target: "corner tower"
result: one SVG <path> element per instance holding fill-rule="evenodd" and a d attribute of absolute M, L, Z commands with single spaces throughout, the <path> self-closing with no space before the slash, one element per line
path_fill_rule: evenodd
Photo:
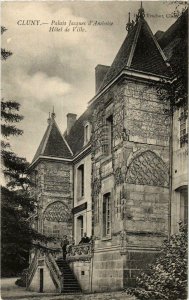
<path fill-rule="evenodd" d="M 48 126 L 30 166 L 30 175 L 35 185 L 35 193 L 38 205 L 35 226 L 38 231 L 47 235 L 53 236 L 57 238 L 57 246 L 60 246 L 60 238 L 61 240 L 64 234 L 71 238 L 72 234 L 72 216 L 71 211 L 73 203 L 73 185 L 72 162 L 72 152 L 66 141 L 60 131 L 55 120 L 55 114 L 54 111 L 48 119 Z"/>
<path fill-rule="evenodd" d="M 92 168 L 93 226 L 95 240 L 93 291 L 101 290 L 120 289 L 135 284 L 135 278 L 155 257 L 163 240 L 167 237 L 169 229 L 169 167 L 170 118 L 166 111 L 170 103 L 165 103 L 160 99 L 158 91 L 163 81 L 169 80 L 171 73 L 164 54 L 154 36 L 145 19 L 145 12 L 141 5 L 135 22 L 129 19 L 128 33 L 112 64 L 105 75 L 97 94 L 91 102 L 96 106 L 93 115 L 92 144 Z"/>

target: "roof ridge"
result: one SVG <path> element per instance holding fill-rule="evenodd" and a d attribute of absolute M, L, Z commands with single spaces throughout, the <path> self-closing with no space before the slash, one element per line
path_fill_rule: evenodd
<path fill-rule="evenodd" d="M 147 28 L 150 33 L 153 40 L 161 55 L 167 66 L 167 59 L 157 40 L 153 34 L 153 33 L 148 24 L 145 20 L 144 21 L 146 24 Z"/>
<path fill-rule="evenodd" d="M 55 120 L 54 121 L 54 122 L 60 134 L 63 139 L 63 140 L 68 148 L 71 154 L 73 155 L 73 153 L 69 145 L 64 137 L 63 133 L 61 132 Z"/>
<path fill-rule="evenodd" d="M 60 157 L 65 158 L 70 158 L 74 155 L 69 145 L 65 139 L 53 117 L 52 119 L 48 119 L 48 126 L 43 136 L 32 161 L 32 163 L 37 160 L 41 156 L 50 156 L 60 158 Z"/>
<path fill-rule="evenodd" d="M 136 25 L 138 25 L 137 29 L 136 30 L 134 39 L 133 43 L 131 47 L 130 53 L 127 63 L 127 65 L 125 66 L 129 67 L 131 66 L 132 58 L 133 60 L 134 51 L 135 51 L 138 39 L 142 24 L 142 23 L 141 19 Z"/>
<path fill-rule="evenodd" d="M 52 127 L 52 122 L 50 121 L 49 125 L 47 131 L 48 129 L 46 137 L 44 141 L 43 148 L 42 146 L 41 154 L 43 155 L 44 152 L 49 138 Z"/>

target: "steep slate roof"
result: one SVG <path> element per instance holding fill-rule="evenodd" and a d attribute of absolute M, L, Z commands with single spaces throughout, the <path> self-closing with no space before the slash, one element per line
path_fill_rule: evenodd
<path fill-rule="evenodd" d="M 171 60 L 174 50 L 175 49 L 180 47 L 180 43 L 183 43 L 184 40 L 187 44 L 188 36 L 188 8 L 176 21 L 175 23 L 171 25 L 168 29 L 158 40 L 158 42 L 162 48 L 166 56 L 169 60 L 171 63 Z"/>
<path fill-rule="evenodd" d="M 60 131 L 53 117 L 49 119 L 49 123 L 45 133 L 37 150 L 32 162 L 33 162 L 40 156 L 48 156 L 56 158 L 72 158 L 72 154 L 70 149 Z"/>
<path fill-rule="evenodd" d="M 132 70 L 141 71 L 152 74 L 159 75 L 170 75 L 170 72 L 167 67 L 164 55 L 160 47 L 161 46 L 171 63 L 172 52 L 175 47 L 179 47 L 179 43 L 183 42 L 183 40 L 187 40 L 188 24 L 188 10 L 165 32 L 157 35 L 159 44 L 157 42 L 147 23 L 144 19 L 139 19 L 132 30 L 128 34 L 118 52 L 101 85 L 100 90 L 111 81 L 125 68 Z M 87 120 L 91 123 L 93 109 L 93 105 L 90 105 L 74 124 L 68 135 L 65 133 L 63 138 L 53 117 L 51 119 L 41 142 L 34 157 L 33 162 L 41 155 L 44 156 L 48 156 L 60 158 L 72 158 L 72 152 L 74 156 L 91 143 L 84 145 L 84 124 Z"/>
<path fill-rule="evenodd" d="M 91 122 L 93 109 L 90 105 L 87 109 L 79 118 L 74 124 L 69 133 L 69 135 L 65 134 L 64 136 L 70 147 L 74 155 L 76 154 L 84 148 L 84 123 L 88 121 L 90 124 Z M 89 142 L 86 146 L 91 142 L 89 140 Z"/>
<path fill-rule="evenodd" d="M 110 68 L 105 76 L 100 89 L 101 89 L 107 84 L 111 81 L 125 68 L 138 71 L 142 71 L 146 73 L 163 76 L 169 76 L 170 72 L 168 68 L 166 63 L 166 59 L 157 41 L 147 23 L 143 18 L 139 18 L 133 28 L 128 34 L 124 41 L 115 58 Z"/>

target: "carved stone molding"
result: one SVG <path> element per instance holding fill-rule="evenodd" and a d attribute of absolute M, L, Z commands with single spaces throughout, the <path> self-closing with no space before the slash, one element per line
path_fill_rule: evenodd
<path fill-rule="evenodd" d="M 92 184 L 92 191 L 94 196 L 96 196 L 100 193 L 101 187 L 101 182 L 99 178 L 95 178 Z"/>
<path fill-rule="evenodd" d="M 122 230 L 120 233 L 120 254 L 125 254 L 127 249 L 127 235 L 125 230 Z"/>
<path fill-rule="evenodd" d="M 47 206 L 47 207 L 44 212 L 43 217 L 44 220 L 56 222 L 65 222 L 69 220 L 70 218 L 70 214 L 66 206 L 60 201 L 56 201 Z"/>
<path fill-rule="evenodd" d="M 118 167 L 115 171 L 114 176 L 115 180 L 115 184 L 118 185 L 122 184 L 124 181 L 123 175 L 120 167 Z"/>
<path fill-rule="evenodd" d="M 166 188 L 169 184 L 168 168 L 164 161 L 155 153 L 149 150 L 141 152 L 132 159 L 128 167 L 128 170 L 126 176 L 126 182 L 134 184 L 144 185 L 157 186 L 166 186 Z"/>
<path fill-rule="evenodd" d="M 67 247 L 67 255 L 66 260 L 70 261 L 90 261 L 90 260 L 92 256 L 92 244 L 84 244 L 80 245 L 75 245 L 73 246 L 71 245 Z"/>

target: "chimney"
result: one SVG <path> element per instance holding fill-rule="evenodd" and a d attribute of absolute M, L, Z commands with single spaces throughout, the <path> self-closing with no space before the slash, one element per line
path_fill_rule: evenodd
<path fill-rule="evenodd" d="M 108 71 L 110 67 L 111 66 L 101 65 L 97 65 L 95 69 L 95 86 L 96 84 L 95 89 L 96 93 L 97 93 L 102 83 L 104 78 Z"/>
<path fill-rule="evenodd" d="M 77 115 L 78 114 L 68 113 L 67 116 L 67 135 L 68 135 L 72 127 L 76 121 Z"/>

